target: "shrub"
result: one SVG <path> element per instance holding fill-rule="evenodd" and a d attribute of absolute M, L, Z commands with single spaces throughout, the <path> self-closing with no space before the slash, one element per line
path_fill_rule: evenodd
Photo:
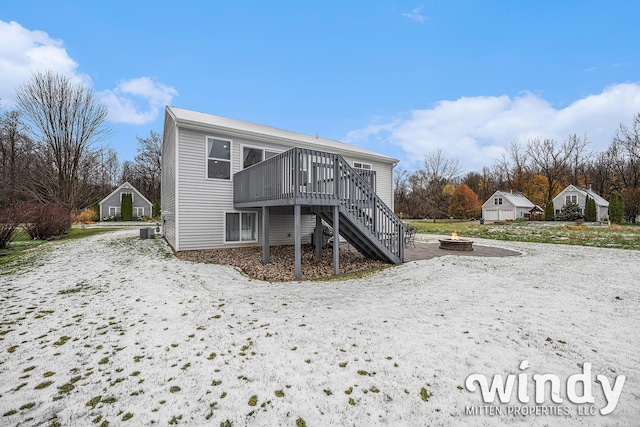
<path fill-rule="evenodd" d="M 546 204 L 544 215 L 545 222 L 546 221 L 553 221 L 554 219 L 554 207 L 553 202 L 552 200 L 548 200 Z"/>
<path fill-rule="evenodd" d="M 20 218 L 19 209 L 15 205 L 11 205 L 4 208 L 0 209 L 0 249 L 4 249 L 13 239 L 15 230 L 20 223 Z"/>
<path fill-rule="evenodd" d="M 132 193 L 123 193 L 122 196 L 121 209 L 122 221 L 131 221 L 132 219 L 133 206 L 132 205 Z"/>
<path fill-rule="evenodd" d="M 96 221 L 95 216 L 95 210 L 91 209 L 87 209 L 87 210 L 80 211 L 80 212 L 72 216 L 73 222 L 75 224 L 87 224 L 92 223 Z"/>
<path fill-rule="evenodd" d="M 581 209 L 577 203 L 568 202 L 564 205 L 561 210 L 556 219 L 563 221 L 573 221 L 579 219 L 583 217 Z"/>
<path fill-rule="evenodd" d="M 161 211 L 161 205 L 159 201 L 156 201 L 153 205 L 153 211 L 152 216 L 159 216 Z"/>
<path fill-rule="evenodd" d="M 44 240 L 67 233 L 71 226 L 71 216 L 69 211 L 60 205 L 56 204 L 45 204 L 34 202 L 25 202 L 20 207 L 22 214 L 22 221 L 24 224 L 24 229 L 31 239 L 37 239 Z"/>

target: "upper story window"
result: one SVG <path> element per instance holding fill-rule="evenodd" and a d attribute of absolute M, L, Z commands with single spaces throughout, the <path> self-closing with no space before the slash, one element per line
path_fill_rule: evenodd
<path fill-rule="evenodd" d="M 207 178 L 231 180 L 231 140 L 220 139 L 220 138 L 207 137 Z"/>
<path fill-rule="evenodd" d="M 494 205 L 501 205 L 503 204 L 503 200 L 502 197 L 498 197 L 500 198 L 494 198 Z"/>
<path fill-rule="evenodd" d="M 575 195 L 566 195 L 565 198 L 565 203 L 572 203 L 576 204 L 577 202 L 577 196 Z"/>
<path fill-rule="evenodd" d="M 254 147 L 244 146 L 242 152 L 242 159 L 243 169 L 251 166 L 255 164 L 268 159 L 275 156 L 281 152 L 270 149 Z"/>
<path fill-rule="evenodd" d="M 120 201 L 122 202 L 123 195 L 127 194 L 131 195 L 131 199 L 132 203 L 134 200 L 134 196 L 132 192 L 122 192 L 124 193 L 120 193 Z"/>
<path fill-rule="evenodd" d="M 357 169 L 372 170 L 372 165 L 367 163 L 358 162 L 354 162 L 353 165 L 353 167 Z"/>

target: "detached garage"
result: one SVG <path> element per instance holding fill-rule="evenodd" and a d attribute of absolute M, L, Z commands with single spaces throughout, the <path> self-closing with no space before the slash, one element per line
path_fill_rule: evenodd
<path fill-rule="evenodd" d="M 496 191 L 482 206 L 482 216 L 484 220 L 488 221 L 511 220 L 522 219 L 529 214 L 530 210 L 536 206 L 521 193 L 517 192 L 510 192 Z"/>

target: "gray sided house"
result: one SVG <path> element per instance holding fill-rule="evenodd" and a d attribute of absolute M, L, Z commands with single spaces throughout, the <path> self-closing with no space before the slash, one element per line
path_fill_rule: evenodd
<path fill-rule="evenodd" d="M 162 155 L 161 204 L 164 237 L 176 251 L 253 246 L 263 246 L 263 262 L 269 262 L 269 245 L 294 244 L 296 249 L 296 277 L 300 278 L 299 269 L 300 243 L 311 243 L 312 232 L 321 230 L 323 220 L 365 255 L 391 262 L 401 262 L 403 257 L 403 225 L 393 213 L 393 169 L 398 160 L 361 148 L 332 140 L 310 136 L 261 125 L 173 107 L 166 107 Z M 338 271 L 338 260 L 334 258 L 334 270 Z"/>
<path fill-rule="evenodd" d="M 130 183 L 125 182 L 101 201 L 99 204 L 100 212 L 100 219 L 102 220 L 108 217 L 116 217 L 121 215 L 121 211 L 122 195 L 129 192 L 132 196 L 132 205 L 133 207 L 132 218 L 135 219 L 139 217 L 152 217 L 152 203 L 135 188 Z"/>
<path fill-rule="evenodd" d="M 531 211 L 535 206 L 532 202 L 521 193 L 517 192 L 512 192 L 496 191 L 482 206 L 482 217 L 486 220 L 514 220 L 528 218 Z"/>
<path fill-rule="evenodd" d="M 596 217 L 597 221 L 607 221 L 609 216 L 608 212 L 609 202 L 594 192 L 590 188 L 586 189 L 575 185 L 569 185 L 556 196 L 553 200 L 554 210 L 556 215 L 559 214 L 564 205 L 570 202 L 578 204 L 584 214 L 587 194 L 591 198 L 595 200 L 596 208 Z"/>

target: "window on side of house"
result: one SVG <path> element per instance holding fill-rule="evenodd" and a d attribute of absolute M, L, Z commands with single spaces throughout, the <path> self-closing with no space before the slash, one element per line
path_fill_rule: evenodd
<path fill-rule="evenodd" d="M 207 178 L 216 179 L 231 180 L 231 140 L 227 140 L 213 137 L 207 137 Z"/>
<path fill-rule="evenodd" d="M 565 198 L 565 204 L 572 203 L 577 203 L 577 196 L 575 195 L 566 195 Z"/>
<path fill-rule="evenodd" d="M 225 215 L 225 242 L 253 242 L 257 241 L 257 212 L 227 212 Z"/>
<path fill-rule="evenodd" d="M 242 159 L 243 169 L 251 166 L 260 162 L 269 159 L 281 153 L 279 151 L 263 148 L 247 146 L 244 146 L 242 150 Z"/>
<path fill-rule="evenodd" d="M 372 165 L 367 163 L 359 162 L 353 162 L 353 168 L 361 171 L 361 175 L 369 185 L 375 192 L 376 189 L 376 172 L 372 169 Z"/>
<path fill-rule="evenodd" d="M 144 207 L 133 207 L 133 212 L 132 212 L 134 217 L 142 217 L 145 215 L 144 212 Z"/>
<path fill-rule="evenodd" d="M 109 206 L 109 216 L 119 216 L 121 213 L 121 207 L 119 206 Z"/>
<path fill-rule="evenodd" d="M 122 202 L 123 195 L 127 194 L 131 195 L 131 200 L 133 203 L 134 199 L 134 194 L 131 192 L 122 192 L 124 193 L 120 193 L 120 201 Z"/>
<path fill-rule="evenodd" d="M 372 170 L 372 165 L 367 163 L 359 162 L 353 162 L 353 167 L 357 169 Z"/>
<path fill-rule="evenodd" d="M 500 196 L 500 198 L 494 198 L 494 205 L 501 205 L 503 204 L 503 200 Z"/>

